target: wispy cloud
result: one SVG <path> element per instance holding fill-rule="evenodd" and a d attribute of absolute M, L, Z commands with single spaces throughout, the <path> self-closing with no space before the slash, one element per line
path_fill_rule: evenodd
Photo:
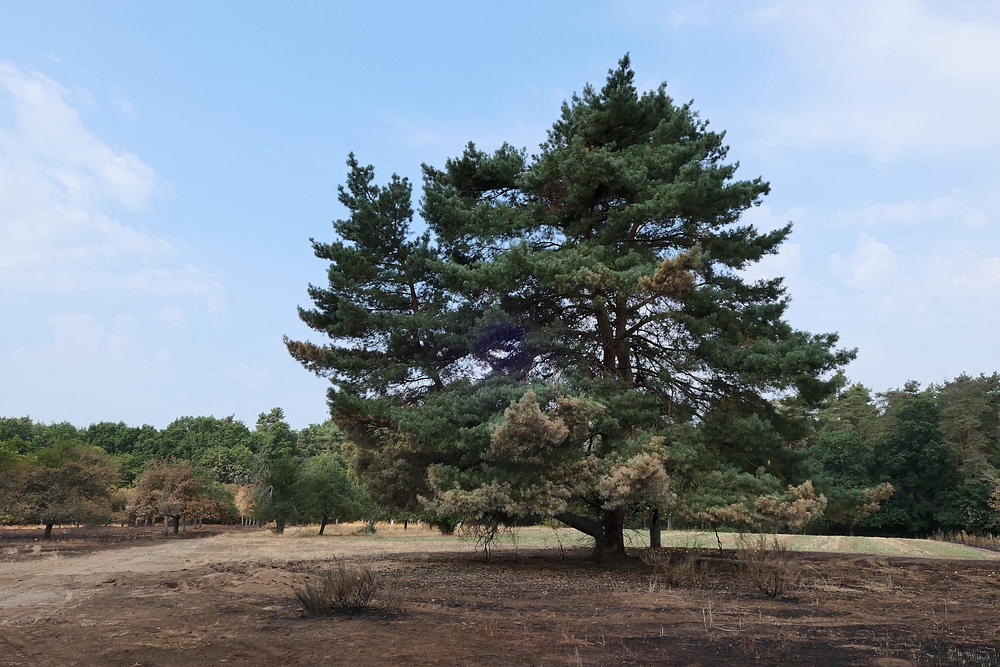
<path fill-rule="evenodd" d="M 996 217 L 995 205 L 981 196 L 975 201 L 956 187 L 949 193 L 929 199 L 911 199 L 900 202 L 878 202 L 859 210 L 838 212 L 833 223 L 837 226 L 862 225 L 866 226 L 889 225 L 920 226 L 932 223 L 944 223 L 951 227 L 974 230 L 983 228 L 990 224 Z"/>
<path fill-rule="evenodd" d="M 123 114 L 128 120 L 132 120 L 134 116 L 134 112 L 132 103 L 122 95 L 120 90 L 116 87 L 111 91 L 110 100 L 121 110 Z"/>
<path fill-rule="evenodd" d="M 812 145 L 842 143 L 870 153 L 883 160 L 915 152 L 956 153 L 1000 144 L 1000 124 L 995 122 L 995 110 L 1000 104 L 1000 13 L 985 3 L 952 3 L 937 5 L 911 0 L 872 2 L 865 0 L 830 0 L 806 3 L 783 0 L 753 14 L 753 22 L 786 53 L 786 62 L 807 90 L 786 108 L 767 117 L 767 125 L 775 129 L 771 139 L 782 144 Z"/>
<path fill-rule="evenodd" d="M 106 290 L 168 294 L 217 294 L 221 289 L 219 280 L 206 270 L 196 266 L 174 242 L 115 220 L 111 210 L 144 212 L 161 189 L 153 169 L 133 153 L 109 146 L 87 130 L 72 103 L 75 96 L 56 82 L 37 72 L 25 72 L 10 63 L 0 63 L 0 286 L 12 292 L 71 292 Z"/>
<path fill-rule="evenodd" d="M 866 291 L 876 290 L 886 285 L 887 279 L 895 273 L 898 262 L 897 255 L 884 243 L 862 232 L 849 258 L 842 258 L 838 253 L 832 256 L 831 261 L 835 271 L 843 276 L 845 283 L 856 289 Z"/>
<path fill-rule="evenodd" d="M 52 336 L 49 341 L 41 342 L 31 347 L 17 347 L 10 352 L 9 361 L 18 364 L 22 364 L 41 372 L 59 369 L 66 371 L 99 370 L 102 374 L 109 369 L 126 370 L 138 377 L 157 378 L 162 381 L 176 377 L 176 372 L 170 367 L 170 352 L 165 349 L 159 349 L 150 356 L 145 353 L 137 339 L 134 319 L 128 315 L 116 316 L 112 329 L 105 328 L 94 314 L 61 312 L 48 318 Z"/>

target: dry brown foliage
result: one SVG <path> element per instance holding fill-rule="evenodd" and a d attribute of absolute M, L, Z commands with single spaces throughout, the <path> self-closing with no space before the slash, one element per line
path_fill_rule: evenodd
<path fill-rule="evenodd" d="M 380 596 L 383 609 L 391 611 L 399 605 L 398 596 L 391 587 L 387 587 L 384 577 L 369 565 L 337 561 L 333 567 L 322 573 L 317 581 L 307 582 L 302 589 L 295 589 L 294 593 L 305 614 L 311 616 L 318 616 L 336 613 L 355 614 L 368 609 Z"/>
<path fill-rule="evenodd" d="M 801 568 L 797 560 L 789 554 L 786 546 L 773 535 L 761 534 L 742 535 L 737 543 L 736 554 L 741 578 L 760 592 L 771 598 L 781 597 L 798 584 L 801 578 Z"/>

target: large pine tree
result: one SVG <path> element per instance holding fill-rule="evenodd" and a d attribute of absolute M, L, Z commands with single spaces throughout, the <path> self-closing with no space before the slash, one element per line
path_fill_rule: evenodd
<path fill-rule="evenodd" d="M 351 216 L 334 224 L 339 241 L 313 244 L 318 257 L 330 261 L 328 287 L 309 287 L 314 308 L 299 310 L 303 321 L 331 339 L 326 345 L 287 341 L 290 353 L 314 372 L 330 377 L 332 415 L 359 445 L 358 465 L 379 501 L 462 517 L 489 530 L 531 515 L 550 515 L 594 537 L 598 555 L 624 553 L 623 526 L 628 507 L 666 507 L 672 499 L 666 463 L 676 429 L 712 411 L 777 418 L 771 400 L 786 395 L 811 405 L 833 390 L 825 375 L 848 360 L 852 353 L 834 350 L 836 335 L 814 335 L 794 330 L 782 318 L 788 302 L 780 279 L 747 282 L 738 272 L 776 250 L 791 227 L 763 234 L 739 220 L 770 188 L 762 179 L 737 180 L 721 134 L 709 130 L 689 105 L 677 106 L 661 88 L 639 95 L 627 56 L 599 92 L 589 86 L 567 103 L 536 156 L 506 145 L 489 154 L 470 144 L 461 157 L 447 161 L 442 170 L 424 166 L 423 236 L 413 235 L 410 184 L 394 176 L 385 188 L 374 185 L 374 172 L 350 157 L 348 183 L 340 195 Z"/>

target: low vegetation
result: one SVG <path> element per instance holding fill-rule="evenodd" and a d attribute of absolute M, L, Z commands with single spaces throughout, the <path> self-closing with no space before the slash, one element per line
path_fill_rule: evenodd
<path fill-rule="evenodd" d="M 370 565 L 363 563 L 349 563 L 338 559 L 333 566 L 320 573 L 316 579 L 306 582 L 304 586 L 294 591 L 295 596 L 307 616 L 319 616 L 338 613 L 347 614 L 355 614 L 369 609 L 379 603 L 379 608 L 385 611 L 391 611 L 398 608 L 398 601 L 391 587 L 387 586 L 384 576 L 378 572 Z"/>
<path fill-rule="evenodd" d="M 775 535 L 761 534 L 741 535 L 736 548 L 736 556 L 740 578 L 771 599 L 781 597 L 797 585 L 801 577 L 801 568 L 798 559 L 791 555 L 786 546 Z"/>

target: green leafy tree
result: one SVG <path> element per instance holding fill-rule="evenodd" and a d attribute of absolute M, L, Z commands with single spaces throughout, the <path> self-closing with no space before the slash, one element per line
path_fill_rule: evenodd
<path fill-rule="evenodd" d="M 254 516 L 259 520 L 266 523 L 271 521 L 275 522 L 274 532 L 282 535 L 288 522 L 303 517 L 303 502 L 301 484 L 301 466 L 291 455 L 284 455 L 266 462 L 261 479 L 255 486 L 256 492 L 253 500 Z"/>
<path fill-rule="evenodd" d="M 721 133 L 712 132 L 688 105 L 678 106 L 660 89 L 639 95 L 627 56 L 599 91 L 588 86 L 568 103 L 536 156 L 506 145 L 489 154 L 472 145 L 440 170 L 425 166 L 422 216 L 430 232 L 413 235 L 409 183 L 394 176 L 386 187 L 374 185 L 374 171 L 350 157 L 347 185 L 340 193 L 350 217 L 333 223 L 340 241 L 313 244 L 317 256 L 330 262 L 328 286 L 308 289 L 315 307 L 299 310 L 303 321 L 332 340 L 325 346 L 287 340 L 289 352 L 308 368 L 331 379 L 330 404 L 335 421 L 358 447 L 357 464 L 379 501 L 411 507 L 422 497 L 427 508 L 490 526 L 509 524 L 527 516 L 550 515 L 594 537 L 598 556 L 624 554 L 623 529 L 628 508 L 668 505 L 674 497 L 665 468 L 675 428 L 714 409 L 756 414 L 780 433 L 780 416 L 763 397 L 795 396 L 807 406 L 822 400 L 837 384 L 822 377 L 851 358 L 852 352 L 834 352 L 836 335 L 813 335 L 794 330 L 782 319 L 787 301 L 780 279 L 747 282 L 738 272 L 778 249 L 791 227 L 762 234 L 739 218 L 769 191 L 762 179 L 737 180 Z"/>
<path fill-rule="evenodd" d="M 339 456 L 331 451 L 306 459 L 302 467 L 299 488 L 301 513 L 308 520 L 320 520 L 319 534 L 323 535 L 328 522 L 332 519 L 351 521 L 363 518 L 370 509 L 366 493 L 353 477 Z"/>
<path fill-rule="evenodd" d="M 54 446 L 58 443 L 79 440 L 85 440 L 84 434 L 78 429 L 67 422 L 62 422 L 47 424 L 34 422 L 29 416 L 20 418 L 0 418 L 0 442 L 7 441 L 17 437 L 19 441 L 20 453 L 30 453 L 42 448 Z"/>
<path fill-rule="evenodd" d="M 355 448 L 340 428 L 331 419 L 319 424 L 311 424 L 298 432 L 296 445 L 299 453 L 305 456 L 316 456 L 331 452 L 349 460 L 355 453 Z"/>
<path fill-rule="evenodd" d="M 259 415 L 253 436 L 257 455 L 256 459 L 257 473 L 250 486 L 253 490 L 250 504 L 257 519 L 266 522 L 275 521 L 275 533 L 283 533 L 287 522 L 303 518 L 303 503 L 301 483 L 301 461 L 298 455 L 296 434 L 284 419 L 282 408 L 274 408 L 270 411 Z"/>
<path fill-rule="evenodd" d="M 99 447 L 114 457 L 119 464 L 119 477 L 122 484 L 131 485 L 143 470 L 149 459 L 141 453 L 140 443 L 149 441 L 156 438 L 158 431 L 152 426 L 131 427 L 121 422 L 98 422 L 90 425 L 83 433 L 88 444 Z"/>
<path fill-rule="evenodd" d="M 839 391 L 824 404 L 817 416 L 819 431 L 829 433 L 848 433 L 857 437 L 860 442 L 872 446 L 885 430 L 885 420 L 872 392 L 862 384 L 853 384 Z M 841 382 L 846 383 L 846 378 L 841 377 Z"/>
<path fill-rule="evenodd" d="M 818 469 L 815 476 L 828 501 L 824 516 L 834 524 L 846 527 L 852 536 L 857 524 L 879 509 L 882 503 L 893 494 L 894 488 L 890 482 L 878 483 L 877 467 L 873 445 L 863 441 L 857 430 L 849 429 L 842 431 L 825 431 L 820 433 L 817 444 L 809 452 L 811 459 Z"/>
<path fill-rule="evenodd" d="M 231 416 L 220 419 L 213 417 L 193 417 L 187 416 L 176 419 L 161 431 L 141 432 L 132 450 L 143 463 L 154 460 L 164 460 L 179 459 L 195 461 L 205 452 L 214 447 L 220 446 L 228 448 L 243 446 L 250 448 L 252 443 L 251 433 L 243 423 Z"/>
<path fill-rule="evenodd" d="M 938 408 L 927 394 L 916 392 L 916 387 L 912 386 L 894 398 L 893 403 L 899 406 L 891 415 L 892 427 L 877 443 L 873 454 L 883 481 L 890 483 L 896 491 L 863 523 L 889 533 L 903 535 L 927 535 L 943 527 L 938 514 L 948 496 L 958 485 L 959 480 L 955 462 L 940 433 Z"/>
<path fill-rule="evenodd" d="M 935 388 L 935 400 L 939 408 L 941 434 L 959 463 L 959 472 L 965 483 L 993 487 L 997 482 L 997 468 L 1000 464 L 1000 374 L 994 373 L 990 376 L 982 375 L 974 378 L 964 374 Z"/>
<path fill-rule="evenodd" d="M 23 457 L 20 453 L 22 445 L 22 441 L 19 436 L 15 435 L 7 440 L 0 440 L 0 524 L 14 522 L 14 513 L 16 505 L 16 492 L 21 474 L 21 468 L 24 464 Z"/>
<path fill-rule="evenodd" d="M 211 472 L 216 480 L 225 484 L 245 484 L 253 475 L 256 468 L 256 454 L 243 444 L 237 444 L 233 446 L 214 445 L 200 454 L 197 460 L 197 465 Z"/>
<path fill-rule="evenodd" d="M 267 459 L 275 459 L 284 456 L 291 456 L 297 453 L 297 436 L 285 420 L 283 411 L 279 406 L 266 413 L 261 413 L 258 418 L 253 436 L 254 448 L 261 456 Z"/>

